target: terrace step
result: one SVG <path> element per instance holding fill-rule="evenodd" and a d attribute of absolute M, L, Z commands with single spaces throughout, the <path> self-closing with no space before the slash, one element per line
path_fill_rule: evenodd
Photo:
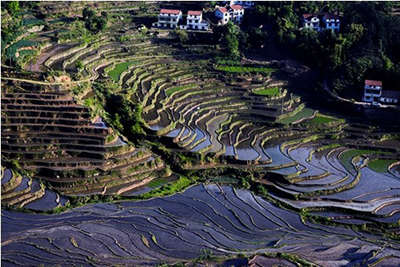
<path fill-rule="evenodd" d="M 33 170 L 42 178 L 47 180 L 51 183 L 58 184 L 63 183 L 78 189 L 79 182 L 103 183 L 108 179 L 110 183 L 120 175 L 122 183 L 128 169 L 155 164 L 160 171 L 166 167 L 156 159 L 146 149 L 136 149 L 123 141 L 99 119 L 92 121 L 89 108 L 77 104 L 76 99 L 71 96 L 68 91 L 58 92 L 56 88 L 46 87 L 46 90 L 39 86 L 33 93 L 32 88 L 6 89 L 2 92 L 3 99 L 2 104 L 3 111 L 2 116 L 2 153 L 11 158 L 18 158 L 19 164 L 26 170 Z M 20 198 L 8 197 L 12 204 L 21 206 L 38 199 L 33 206 L 46 200 L 39 199 L 44 193 L 46 199 L 48 195 L 55 197 L 52 192 L 39 189 L 20 196 Z M 1 186 L 11 192 L 21 183 L 17 181 L 12 184 L 5 183 Z M 97 170 L 96 176 L 82 178 L 81 175 L 92 173 Z M 118 175 L 110 179 L 110 172 Z M 14 194 L 18 195 L 21 190 L 17 189 Z M 22 179 L 18 175 L 15 179 Z"/>

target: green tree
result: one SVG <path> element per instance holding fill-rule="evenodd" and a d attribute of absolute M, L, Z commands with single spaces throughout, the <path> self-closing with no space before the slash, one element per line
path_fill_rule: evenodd
<path fill-rule="evenodd" d="M 119 114 L 117 112 L 115 115 L 114 113 L 113 123 L 114 127 L 120 132 L 122 133 L 124 131 L 124 127 L 122 123 L 121 122 L 121 118 Z"/>
<path fill-rule="evenodd" d="M 248 41 L 250 45 L 254 48 L 259 48 L 267 42 L 267 32 L 259 28 L 251 28 L 249 32 Z"/>
<path fill-rule="evenodd" d="M 83 13 L 82 14 L 85 21 L 88 19 L 93 18 L 95 16 L 95 12 L 91 9 L 87 7 L 86 6 L 83 10 Z"/>
<path fill-rule="evenodd" d="M 180 42 L 180 43 L 184 44 L 188 42 L 189 38 L 187 32 L 183 30 L 176 30 L 176 33 Z"/>
<path fill-rule="evenodd" d="M 148 5 L 145 3 L 141 3 L 139 7 L 139 11 L 146 14 L 147 12 L 148 14 Z"/>
<path fill-rule="evenodd" d="M 108 13 L 106 11 L 102 11 L 101 14 L 102 17 L 106 20 L 108 20 Z"/>
<path fill-rule="evenodd" d="M 239 33 L 240 29 L 230 21 L 225 25 L 221 27 L 225 27 L 224 31 L 225 33 L 222 39 L 222 43 L 227 49 L 228 56 L 233 60 L 239 60 L 240 58 L 239 45 L 239 39 L 238 41 Z"/>
<path fill-rule="evenodd" d="M 85 23 L 85 28 L 89 30 L 90 32 L 95 34 L 105 29 L 107 25 L 107 16 L 103 15 L 98 17 L 94 11 L 89 8 L 85 8 L 82 13 Z"/>
<path fill-rule="evenodd" d="M 5 5 L 6 10 L 10 13 L 10 15 L 14 17 L 20 10 L 20 8 L 19 1 L 9 1 L 11 2 L 6 2 L 6 7 Z"/>
<path fill-rule="evenodd" d="M 76 67 L 79 72 L 84 68 L 83 62 L 80 60 L 79 59 L 76 63 Z"/>
<path fill-rule="evenodd" d="M 256 191 L 257 189 L 257 194 L 262 196 L 266 196 L 268 195 L 268 191 L 264 186 L 260 184 L 259 186 L 258 184 Z"/>

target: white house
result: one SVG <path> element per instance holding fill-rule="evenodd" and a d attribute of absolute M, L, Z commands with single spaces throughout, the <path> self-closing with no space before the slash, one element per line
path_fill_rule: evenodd
<path fill-rule="evenodd" d="M 230 6 L 237 5 L 241 5 L 243 8 L 248 9 L 246 8 L 251 8 L 255 6 L 255 2 L 253 1 L 227 1 L 226 3 Z"/>
<path fill-rule="evenodd" d="M 319 32 L 321 30 L 320 25 L 320 21 L 317 15 L 311 14 L 303 14 L 302 16 L 303 28 L 312 29 L 313 29 Z"/>
<path fill-rule="evenodd" d="M 396 104 L 399 102 L 400 96 L 400 91 L 384 90 L 383 90 L 380 99 L 379 97 L 379 102 L 391 104 Z"/>
<path fill-rule="evenodd" d="M 196 30 L 208 30 L 209 28 L 209 24 L 207 21 L 203 20 L 202 13 L 202 11 L 188 11 L 188 17 L 187 15 L 186 25 L 180 25 L 180 29 L 191 30 L 191 29 Z"/>
<path fill-rule="evenodd" d="M 231 21 L 235 23 L 240 23 L 243 19 L 244 14 L 244 10 L 242 6 L 240 5 L 234 5 L 230 6 L 220 7 L 216 6 L 215 15 L 216 17 L 220 19 L 218 23 L 219 25 L 223 25 Z"/>
<path fill-rule="evenodd" d="M 378 101 L 382 95 L 382 83 L 381 81 L 371 80 L 365 80 L 364 94 L 363 101 L 372 103 L 373 102 Z"/>
<path fill-rule="evenodd" d="M 181 10 L 165 9 L 161 9 L 160 13 L 158 16 L 158 22 L 153 23 L 152 25 L 153 27 L 170 28 L 177 28 L 180 19 L 182 19 L 182 14 Z"/>
<path fill-rule="evenodd" d="M 338 15 L 334 14 L 326 14 L 322 17 L 323 23 L 324 21 L 325 27 L 326 29 L 330 29 L 334 31 L 335 32 L 339 32 L 340 28 L 340 19 Z"/>

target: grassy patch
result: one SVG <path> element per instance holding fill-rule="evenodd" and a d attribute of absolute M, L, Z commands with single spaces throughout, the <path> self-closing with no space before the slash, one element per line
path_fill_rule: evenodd
<path fill-rule="evenodd" d="M 180 191 L 188 186 L 194 182 L 190 179 L 186 177 L 181 176 L 178 180 L 171 183 L 166 184 L 158 188 L 146 193 L 142 194 L 141 197 L 143 199 L 147 199 L 151 198 L 164 196 L 173 194 Z"/>
<path fill-rule="evenodd" d="M 372 170 L 374 171 L 383 173 L 388 172 L 388 166 L 393 163 L 397 162 L 399 160 L 391 159 L 386 159 L 388 160 L 382 159 L 375 159 L 377 160 L 372 160 L 372 161 L 368 163 L 368 167 Z"/>
<path fill-rule="evenodd" d="M 336 121 L 336 119 L 331 117 L 324 116 L 317 114 L 315 117 L 308 121 L 309 124 L 317 125 L 318 124 L 324 124 L 329 123 L 335 121 Z"/>
<path fill-rule="evenodd" d="M 294 122 L 300 119 L 306 117 L 304 118 L 312 116 L 315 111 L 314 109 L 308 108 L 303 108 L 301 111 L 294 115 L 290 117 L 286 118 L 283 119 L 278 122 L 285 124 L 289 124 Z"/>
<path fill-rule="evenodd" d="M 156 188 L 166 183 L 167 181 L 165 179 L 159 178 L 161 179 L 157 179 L 153 180 L 147 184 L 148 186 L 152 188 Z"/>
<path fill-rule="evenodd" d="M 192 84 L 190 85 L 189 85 L 178 87 L 168 88 L 165 92 L 168 97 L 174 93 L 183 90 L 193 87 L 197 86 Z"/>
<path fill-rule="evenodd" d="M 388 152 L 373 150 L 362 150 L 357 149 L 353 150 L 350 150 L 343 152 L 339 158 L 339 160 L 341 163 L 347 170 L 352 171 L 354 170 L 353 165 L 352 167 L 351 161 L 353 157 L 365 154 L 387 154 Z"/>
<path fill-rule="evenodd" d="M 108 76 L 112 78 L 114 81 L 118 81 L 119 77 L 123 72 L 127 70 L 130 65 L 136 64 L 136 62 L 122 62 L 124 63 L 117 64 L 114 69 L 109 72 L 108 71 Z"/>
<path fill-rule="evenodd" d="M 253 93 L 257 95 L 270 96 L 274 96 L 279 94 L 279 87 L 270 87 L 272 88 L 261 89 L 263 90 L 254 91 Z"/>
<path fill-rule="evenodd" d="M 25 19 L 21 21 L 21 25 L 24 26 L 31 26 L 44 25 L 47 23 L 43 20 L 39 19 L 32 18 L 34 19 L 30 18 L 32 19 Z"/>
<path fill-rule="evenodd" d="M 276 70 L 272 68 L 260 67 L 253 67 L 235 66 L 220 66 L 220 65 L 216 67 L 217 70 L 234 73 L 254 72 L 269 74 L 275 71 Z"/>
<path fill-rule="evenodd" d="M 151 247 L 149 245 L 149 241 L 147 239 L 144 235 L 141 235 L 141 239 L 144 244 L 146 247 Z"/>
<path fill-rule="evenodd" d="M 70 238 L 70 241 L 74 247 L 78 248 L 79 247 L 75 239 L 74 238 Z"/>

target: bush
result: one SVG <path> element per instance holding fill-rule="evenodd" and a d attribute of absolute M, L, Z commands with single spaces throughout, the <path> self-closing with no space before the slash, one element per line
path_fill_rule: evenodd
<path fill-rule="evenodd" d="M 187 43 L 187 42 L 189 39 L 187 32 L 183 30 L 176 30 L 176 33 L 181 44 L 183 44 Z"/>

